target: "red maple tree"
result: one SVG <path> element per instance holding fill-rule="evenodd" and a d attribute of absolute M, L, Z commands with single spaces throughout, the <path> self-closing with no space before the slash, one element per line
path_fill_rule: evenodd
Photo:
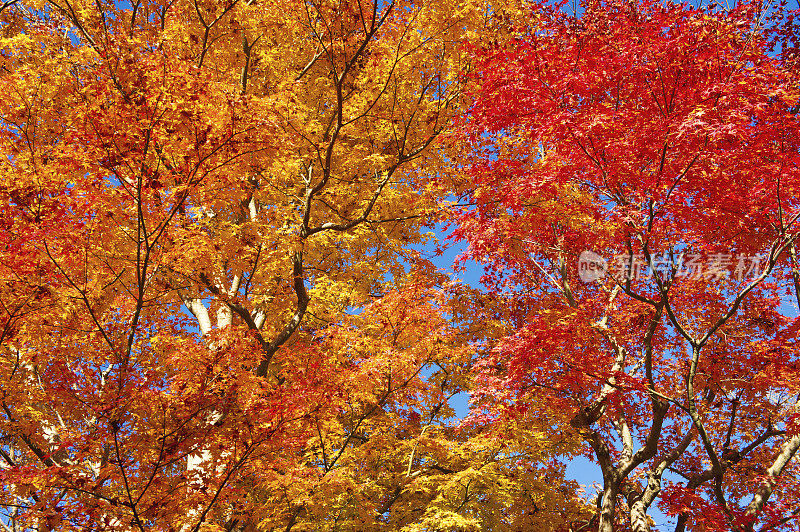
<path fill-rule="evenodd" d="M 788 317 L 782 297 L 800 298 L 795 241 L 798 235 L 800 174 L 797 71 L 791 59 L 792 24 L 788 18 L 774 17 L 775 34 L 763 25 L 770 15 L 758 2 L 743 2 L 729 10 L 644 1 L 624 2 L 586 2 L 570 13 L 564 6 L 537 6 L 527 27 L 516 27 L 517 38 L 509 44 L 474 49 L 480 86 L 464 126 L 464 136 L 483 158 L 470 167 L 472 182 L 465 196 L 473 206 L 460 217 L 454 236 L 470 241 L 467 256 L 487 263 L 485 282 L 496 290 L 497 313 L 513 331 L 486 354 L 475 399 L 489 419 L 510 419 L 547 399 L 580 435 L 603 473 L 603 487 L 597 498 L 598 515 L 581 530 L 651 529 L 648 509 L 654 502 L 677 519 L 676 530 L 776 530 L 793 528 L 800 506 L 796 452 L 800 449 L 797 321 Z M 782 55 L 770 46 L 788 43 Z"/>

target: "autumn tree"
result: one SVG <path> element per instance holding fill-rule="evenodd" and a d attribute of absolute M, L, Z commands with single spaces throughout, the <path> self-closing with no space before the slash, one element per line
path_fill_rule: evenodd
<path fill-rule="evenodd" d="M 648 511 L 655 502 L 676 520 L 676 530 L 794 530 L 800 510 L 798 464 L 798 365 L 796 304 L 800 303 L 797 256 L 799 177 L 798 84 L 792 20 L 756 2 L 742 2 L 729 9 L 644 1 L 583 2 L 574 11 L 563 5 L 538 7 L 509 43 L 475 45 L 477 90 L 462 131 L 476 154 L 468 169 L 471 181 L 462 194 L 471 207 L 462 212 L 455 235 L 470 242 L 467 257 L 484 261 L 497 315 L 512 331 L 485 354 L 480 366 L 482 384 L 475 396 L 483 408 L 482 420 L 514 419 L 545 400 L 566 417 L 603 473 L 595 518 L 574 525 L 576 530 L 651 530 Z"/>
<path fill-rule="evenodd" d="M 463 42 L 505 41 L 502 22 L 525 14 L 513 5 L 439 2 L 242 1 L 152 0 L 130 2 L 55 0 L 0 4 L 1 51 L 0 272 L 0 504 L 8 530 L 463 530 L 556 529 L 580 516 L 582 507 L 558 468 L 547 466 L 554 454 L 571 450 L 570 438 L 550 438 L 545 422 L 522 418 L 499 433 L 454 426 L 449 399 L 469 386 L 470 332 L 448 322 L 453 291 L 416 249 L 452 183 L 433 178 L 461 149 L 438 141 L 460 109 L 470 59 Z"/>

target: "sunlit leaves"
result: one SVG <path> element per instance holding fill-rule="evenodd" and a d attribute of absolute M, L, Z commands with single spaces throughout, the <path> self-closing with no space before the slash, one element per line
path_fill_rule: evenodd
<path fill-rule="evenodd" d="M 782 292 L 796 298 L 797 185 L 798 181 L 797 78 L 791 62 L 770 52 L 759 3 L 746 3 L 729 10 L 647 2 L 584 4 L 576 11 L 539 5 L 538 26 L 524 29 L 515 41 L 474 48 L 480 85 L 465 123 L 464 139 L 484 156 L 463 164 L 473 179 L 463 195 L 468 202 L 454 235 L 471 243 L 465 256 L 485 262 L 485 282 L 495 290 L 497 307 L 508 306 L 508 313 L 494 312 L 507 324 L 506 336 L 483 358 L 476 396 L 487 419 L 503 419 L 549 400 L 584 440 L 603 471 L 604 483 L 596 529 L 610 532 L 615 526 L 650 527 L 644 514 L 659 495 L 661 476 L 679 475 L 665 497 L 665 508 L 677 515 L 677 528 L 749 530 L 790 525 L 798 502 L 790 492 L 768 486 L 793 485 L 797 439 L 786 429 L 797 398 L 795 328 L 790 326 Z M 588 251 L 605 263 L 599 279 L 583 278 L 580 262 Z"/>

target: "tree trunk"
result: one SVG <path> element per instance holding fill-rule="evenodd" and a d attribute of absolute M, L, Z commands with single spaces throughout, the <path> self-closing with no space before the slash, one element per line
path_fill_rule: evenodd
<path fill-rule="evenodd" d="M 647 509 L 643 501 L 638 500 L 631 505 L 630 516 L 632 532 L 651 532 L 649 521 L 646 512 Z"/>
<path fill-rule="evenodd" d="M 617 494 L 617 490 L 612 487 L 607 486 L 604 488 L 598 527 L 598 532 L 613 532 L 614 528 L 614 513 Z"/>

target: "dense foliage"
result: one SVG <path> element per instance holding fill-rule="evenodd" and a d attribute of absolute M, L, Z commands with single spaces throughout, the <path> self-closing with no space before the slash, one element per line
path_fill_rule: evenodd
<path fill-rule="evenodd" d="M 0 527 L 10 531 L 93 530 L 353 530 L 454 531 L 649 530 L 651 504 L 674 516 L 677 530 L 777 530 L 794 528 L 800 509 L 797 323 L 784 301 L 800 297 L 795 240 L 798 234 L 798 76 L 795 23 L 787 6 L 693 7 L 644 1 L 552 5 L 524 2 L 360 1 L 6 0 L 0 7 L 0 448 Z M 447 223 L 487 270 L 482 288 L 456 283 L 429 256 L 436 221 Z M 602 467 L 603 487 L 595 501 L 564 476 L 565 463 L 585 451 Z M 469 393 L 474 399 L 468 416 L 457 417 L 452 401 Z"/>
<path fill-rule="evenodd" d="M 478 393 L 484 402 L 483 419 L 499 422 L 544 400 L 571 415 L 570 425 L 579 433 L 602 471 L 603 487 L 597 498 L 598 514 L 588 528 L 649 530 L 648 508 L 656 501 L 664 512 L 676 516 L 676 530 L 794 530 L 800 503 L 796 453 L 800 445 L 797 429 L 799 380 L 796 306 L 800 299 L 797 257 L 800 175 L 797 72 L 789 20 L 765 26 L 776 15 L 748 2 L 725 11 L 672 4 L 612 2 L 586 4 L 581 14 L 546 8 L 512 43 L 476 48 L 479 85 L 465 127 L 479 158 L 471 167 L 472 184 L 465 194 L 474 205 L 459 220 L 458 235 L 470 241 L 470 257 L 489 263 L 486 281 L 513 310 L 513 330 L 481 364 Z M 664 474 L 671 480 L 662 491 Z"/>

